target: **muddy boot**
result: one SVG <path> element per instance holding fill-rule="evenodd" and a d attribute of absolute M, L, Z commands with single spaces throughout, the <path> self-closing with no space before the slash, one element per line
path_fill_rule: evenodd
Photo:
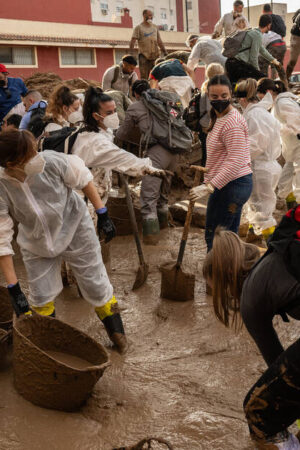
<path fill-rule="evenodd" d="M 44 316 L 52 317 L 55 318 L 55 306 L 54 301 L 51 301 L 40 307 L 39 306 L 35 306 L 31 305 L 31 309 L 37 313 L 38 314 Z"/>
<path fill-rule="evenodd" d="M 275 226 L 271 226 L 273 227 L 270 227 L 264 230 L 262 230 L 262 235 L 266 243 L 267 243 L 268 240 L 274 232 L 275 230 Z"/>
<path fill-rule="evenodd" d="M 159 222 L 160 230 L 167 228 L 168 228 L 168 221 L 169 213 L 168 208 L 164 209 L 157 209 L 158 220 Z"/>
<path fill-rule="evenodd" d="M 286 197 L 286 201 L 287 209 L 289 210 L 295 208 L 297 205 L 296 199 L 293 192 L 292 192 Z"/>
<path fill-rule="evenodd" d="M 115 345 L 120 353 L 123 354 L 127 351 L 128 347 L 127 339 L 126 338 L 121 316 L 119 310 L 118 304 L 114 295 L 111 300 L 110 300 L 103 306 L 95 308 L 96 313 L 104 325 L 110 339 Z"/>
<path fill-rule="evenodd" d="M 142 223 L 143 231 L 143 243 L 146 245 L 157 245 L 159 241 L 159 233 L 160 231 L 159 222 L 157 218 L 154 219 L 152 218 L 148 219 L 144 219 Z"/>
<path fill-rule="evenodd" d="M 246 238 L 246 243 L 251 243 L 258 246 L 258 247 L 265 248 L 267 247 L 266 242 L 262 234 L 260 235 L 255 234 L 254 230 L 252 226 L 249 226 L 249 229 Z"/>

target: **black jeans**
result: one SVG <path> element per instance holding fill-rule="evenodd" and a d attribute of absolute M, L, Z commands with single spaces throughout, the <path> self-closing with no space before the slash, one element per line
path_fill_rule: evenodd
<path fill-rule="evenodd" d="M 279 356 L 271 366 L 264 373 L 250 390 L 247 395 L 244 401 L 244 408 L 251 436 L 255 440 L 259 442 L 263 442 L 276 434 L 285 430 L 294 422 L 300 418 L 300 339 L 299 339 Z"/>
<path fill-rule="evenodd" d="M 205 167 L 206 163 L 207 156 L 206 143 L 207 137 L 207 133 L 206 133 L 201 130 L 198 134 L 200 142 L 201 142 L 202 151 L 202 155 L 201 162 L 202 167 Z"/>
<path fill-rule="evenodd" d="M 252 190 L 252 174 L 249 174 L 232 181 L 226 185 L 221 190 L 217 189 L 210 195 L 207 206 L 205 237 L 207 245 L 208 251 L 212 248 L 214 233 L 217 226 L 221 226 L 228 230 L 238 233 L 243 204 L 244 205 L 250 197 Z"/>
<path fill-rule="evenodd" d="M 225 68 L 228 76 L 232 84 L 237 82 L 242 79 L 252 78 L 258 80 L 266 76 L 264 73 L 260 71 L 250 64 L 246 63 L 235 58 L 228 58 L 225 64 Z"/>

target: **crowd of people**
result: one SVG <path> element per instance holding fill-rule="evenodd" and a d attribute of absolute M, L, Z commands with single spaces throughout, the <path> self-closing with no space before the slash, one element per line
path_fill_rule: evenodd
<path fill-rule="evenodd" d="M 108 242 L 115 237 L 116 231 L 106 206 L 112 181 L 112 170 L 142 179 L 140 197 L 144 245 L 158 245 L 161 228 L 169 227 L 168 196 L 179 156 L 191 151 L 193 139 L 201 141 L 198 163 L 206 167 L 204 182 L 190 190 L 189 199 L 194 202 L 208 196 L 205 232 L 207 251 L 203 274 L 212 297 L 216 317 L 226 326 L 238 326 L 243 321 L 269 367 L 246 397 L 244 407 L 251 435 L 257 445 L 287 450 L 300 449 L 299 441 L 286 430 L 300 415 L 299 381 L 300 365 L 298 350 L 300 339 L 284 352 L 271 322 L 277 313 L 287 320 L 287 314 L 300 320 L 300 252 L 300 109 L 299 98 L 290 91 L 288 82 L 300 52 L 300 9 L 293 17 L 290 60 L 285 71 L 283 61 L 286 50 L 286 27 L 281 17 L 272 13 L 270 5 L 265 5 L 257 28 L 252 29 L 243 14 L 243 1 L 235 0 L 232 12 L 222 17 L 216 25 L 212 36 L 190 35 L 186 42 L 189 51 L 167 53 L 150 10 L 143 11 L 143 22 L 134 29 L 128 52 L 120 63 L 108 68 L 103 75 L 102 89 L 90 86 L 85 92 L 74 92 L 64 84 L 58 86 L 46 101 L 38 90 L 28 90 L 21 79 L 10 77 L 4 64 L 0 64 L 0 118 L 2 130 L 0 134 L 0 264 L 16 314 L 55 316 L 55 299 L 62 289 L 61 262 L 69 263 L 84 298 L 93 305 L 110 338 L 121 353 L 127 352 L 127 341 L 118 305 L 102 259 L 99 238 Z M 14 267 L 12 242 L 16 222 L 18 226 L 17 240 L 28 276 L 29 302 L 22 290 Z M 249 229 L 245 243 L 237 236 L 243 209 L 249 221 Z M 198 87 L 195 71 L 200 61 L 205 63 L 206 80 Z M 274 212 L 278 203 L 290 210 L 277 227 Z M 99 239 L 86 204 L 77 191 L 81 191 L 94 208 Z M 132 53 L 137 41 L 139 54 L 138 62 Z M 261 258 L 261 247 L 268 247 L 265 255 Z"/>

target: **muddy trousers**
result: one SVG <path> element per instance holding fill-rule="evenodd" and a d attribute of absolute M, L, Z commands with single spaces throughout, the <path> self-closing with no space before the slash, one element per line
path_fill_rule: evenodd
<path fill-rule="evenodd" d="M 277 77 L 277 73 L 282 81 L 286 81 L 286 74 L 284 68 L 277 68 L 263 57 L 259 57 L 259 64 L 260 70 L 264 73 L 267 78 L 268 76 L 268 69 L 271 64 L 271 78 L 274 79 Z M 286 45 L 282 40 L 282 43 L 269 44 L 266 49 L 269 53 L 283 65 L 284 61 L 284 57 L 286 52 Z"/>
<path fill-rule="evenodd" d="M 168 209 L 168 195 L 170 191 L 171 183 L 171 177 L 167 177 L 167 179 L 163 179 L 152 176 L 145 176 L 142 181 L 140 198 L 142 219 L 157 219 L 157 210 L 163 211 Z M 147 156 L 151 159 L 153 167 L 174 172 L 177 162 L 177 155 L 171 153 L 158 144 L 148 149 Z"/>
<path fill-rule="evenodd" d="M 254 440 L 263 442 L 272 436 L 284 430 L 288 427 L 300 417 L 300 338 L 278 357 L 275 361 L 264 373 L 250 390 L 247 395 L 244 401 L 244 409 L 248 424 L 251 436 Z"/>
<path fill-rule="evenodd" d="M 62 260 L 66 261 L 72 270 L 83 296 L 88 302 L 97 307 L 103 306 L 113 297 L 113 289 L 108 277 L 102 258 L 100 245 L 92 220 L 88 211 L 86 211 L 68 247 L 59 255 L 52 258 L 35 255 L 25 249 L 21 249 L 24 262 L 27 274 L 29 287 L 29 302 L 34 306 L 40 307 L 54 300 L 57 295 L 62 291 L 63 287 L 61 276 L 61 264 Z"/>
<path fill-rule="evenodd" d="M 149 76 L 150 73 L 155 64 L 155 60 L 148 60 L 143 54 L 139 54 L 138 58 L 139 60 L 139 64 L 140 78 L 148 80 Z"/>
<path fill-rule="evenodd" d="M 287 67 L 287 72 L 286 70 L 287 78 L 289 79 L 293 71 L 298 59 L 300 55 L 300 36 L 295 35 L 291 33 L 290 46 L 290 58 Z"/>
<path fill-rule="evenodd" d="M 210 195 L 207 206 L 205 237 L 208 251 L 212 249 L 214 235 L 215 231 L 218 226 L 221 226 L 228 230 L 238 233 L 240 222 L 243 205 L 247 202 L 251 194 L 252 188 L 252 173 L 232 181 L 221 189 L 217 189 Z"/>

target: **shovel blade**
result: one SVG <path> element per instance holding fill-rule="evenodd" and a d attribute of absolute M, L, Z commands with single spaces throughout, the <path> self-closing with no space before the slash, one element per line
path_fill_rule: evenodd
<path fill-rule="evenodd" d="M 137 272 L 136 277 L 132 290 L 136 290 L 137 289 L 143 285 L 147 279 L 149 270 L 149 268 L 148 264 L 145 263 L 140 265 Z"/>
<path fill-rule="evenodd" d="M 195 276 L 194 274 L 187 273 L 183 272 L 181 268 L 177 268 L 175 264 L 171 269 L 169 265 L 160 267 L 161 275 L 161 297 L 171 300 L 178 301 L 185 301 L 194 300 Z"/>

